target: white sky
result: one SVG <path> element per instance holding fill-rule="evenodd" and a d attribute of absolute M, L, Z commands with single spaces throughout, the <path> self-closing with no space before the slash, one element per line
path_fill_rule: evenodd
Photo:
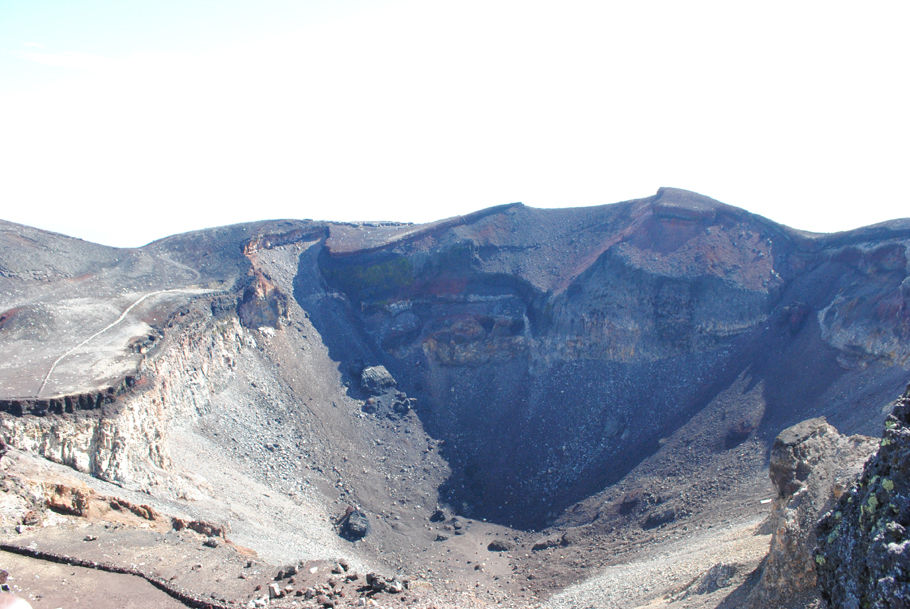
<path fill-rule="evenodd" d="M 111 245 L 135 246 L 166 235 L 202 227 L 269 218 L 432 220 L 515 200 L 539 207 L 600 204 L 647 196 L 663 185 L 691 189 L 798 228 L 832 232 L 910 214 L 907 180 L 910 163 L 910 2 L 753 2 L 460 0 L 456 2 L 355 0 L 181 2 L 0 0 L 0 217 Z"/>

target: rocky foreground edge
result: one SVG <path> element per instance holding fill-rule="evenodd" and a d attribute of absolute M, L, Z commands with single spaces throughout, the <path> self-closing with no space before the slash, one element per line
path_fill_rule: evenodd
<path fill-rule="evenodd" d="M 823 518 L 816 529 L 817 545 L 814 555 L 820 594 L 831 606 L 848 609 L 877 609 L 910 607 L 910 479 L 910 385 L 886 420 L 878 451 L 866 464 L 860 478 Z"/>

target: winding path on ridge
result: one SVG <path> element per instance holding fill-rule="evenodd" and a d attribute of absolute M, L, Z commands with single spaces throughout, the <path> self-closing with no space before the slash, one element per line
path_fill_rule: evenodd
<path fill-rule="evenodd" d="M 200 288 L 173 288 L 175 289 L 159 290 L 147 293 L 141 296 L 126 308 L 122 312 L 118 318 L 106 326 L 82 341 L 58 357 L 51 365 L 44 377 L 35 395 L 36 399 L 40 397 L 55 369 L 59 364 L 63 360 L 99 336 L 121 323 L 133 309 L 147 299 L 154 296 L 167 293 L 177 293 L 200 294 L 210 291 Z"/>

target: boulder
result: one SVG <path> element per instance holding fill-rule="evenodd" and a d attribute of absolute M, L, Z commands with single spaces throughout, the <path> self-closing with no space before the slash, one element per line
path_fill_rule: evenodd
<path fill-rule="evenodd" d="M 646 518 L 641 523 L 641 527 L 644 529 L 652 529 L 671 522 L 677 518 L 677 513 L 675 509 L 671 507 L 648 514 Z"/>
<path fill-rule="evenodd" d="M 532 551 L 540 551 L 556 547 L 560 545 L 560 538 L 550 537 L 539 540 L 532 545 Z"/>
<path fill-rule="evenodd" d="M 375 592 L 384 592 L 394 594 L 398 594 L 403 592 L 405 588 L 405 584 L 398 579 L 393 577 L 384 577 L 376 572 L 371 572 L 366 575 L 366 585 Z"/>
<path fill-rule="evenodd" d="M 488 544 L 487 549 L 494 552 L 501 552 L 510 551 L 515 548 L 515 544 L 508 540 L 494 540 Z"/>
<path fill-rule="evenodd" d="M 369 521 L 365 513 L 356 509 L 349 509 L 349 511 L 343 516 L 339 522 L 339 535 L 344 538 L 350 541 L 356 541 L 361 539 L 369 533 L 370 528 Z"/>
<path fill-rule="evenodd" d="M 385 367 L 381 365 L 369 366 L 364 368 L 361 374 L 361 386 L 364 391 L 373 395 L 378 395 L 394 388 L 397 384 L 394 378 Z"/>
<path fill-rule="evenodd" d="M 767 524 L 772 532 L 769 552 L 761 567 L 758 580 L 748 595 L 744 606 L 753 609 L 770 607 L 787 608 L 805 607 L 819 601 L 815 590 L 816 572 L 812 553 L 815 543 L 814 528 L 819 517 L 832 505 L 841 489 L 856 477 L 867 457 L 875 450 L 875 440 L 862 436 L 843 436 L 823 418 L 813 418 L 787 428 L 778 435 L 771 450 L 769 473 L 777 492 Z"/>
<path fill-rule="evenodd" d="M 910 536 L 907 529 L 910 524 L 910 385 L 886 420 L 878 451 L 865 465 L 860 479 L 846 491 L 819 523 L 816 532 L 817 547 L 814 557 L 818 578 L 817 585 L 821 596 L 833 607 L 882 609 L 910 606 Z"/>
<path fill-rule="evenodd" d="M 374 591 L 381 592 L 385 590 L 385 578 L 375 572 L 371 572 L 366 574 L 365 580 L 368 587 Z"/>
<path fill-rule="evenodd" d="M 277 582 L 278 581 L 290 578 L 297 574 L 299 571 L 299 565 L 293 564 L 282 567 L 279 569 L 274 578 Z"/>

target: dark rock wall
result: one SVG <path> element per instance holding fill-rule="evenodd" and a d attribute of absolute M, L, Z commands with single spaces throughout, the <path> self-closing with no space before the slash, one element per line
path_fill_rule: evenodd
<path fill-rule="evenodd" d="M 366 249 L 331 247 L 319 254 L 319 271 L 328 288 L 345 295 L 367 346 L 354 349 L 386 365 L 409 395 L 417 396 L 419 413 L 428 431 L 442 440 L 454 472 L 442 496 L 462 513 L 522 527 L 539 527 L 563 508 L 617 479 L 656 448 L 658 442 L 705 405 L 739 373 L 767 381 L 766 427 L 776 430 L 823 409 L 830 389 L 848 376 L 861 397 L 882 393 L 870 378 L 888 378 L 886 392 L 907 379 L 909 348 L 895 339 L 902 331 L 902 283 L 907 275 L 904 232 L 883 233 L 891 242 L 866 244 L 861 237 L 812 238 L 697 195 L 667 189 L 650 199 L 584 210 L 534 210 L 515 204 L 410 233 L 408 237 Z M 732 430 L 729 445 L 736 445 L 755 429 Z"/>

